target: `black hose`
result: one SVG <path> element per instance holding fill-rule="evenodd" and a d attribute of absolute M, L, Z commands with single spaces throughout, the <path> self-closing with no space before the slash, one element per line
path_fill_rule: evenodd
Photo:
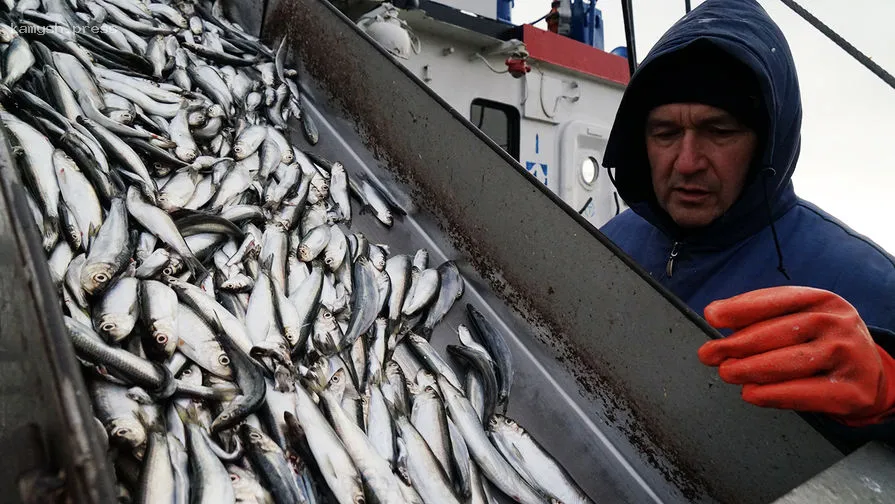
<path fill-rule="evenodd" d="M 782 2 L 798 14 L 809 23 L 816 28 L 881 79 L 895 89 L 895 78 L 889 73 L 856 48 L 809 12 L 799 5 L 793 0 L 782 0 Z"/>
<path fill-rule="evenodd" d="M 621 0 L 627 48 L 627 52 L 630 74 L 633 75 L 637 65 L 633 20 L 633 11 L 631 3 L 631 0 Z"/>
<path fill-rule="evenodd" d="M 587 208 L 593 200 L 592 196 L 591 198 L 590 196 L 579 211 L 578 210 L 579 215 L 583 214 L 583 213 Z"/>

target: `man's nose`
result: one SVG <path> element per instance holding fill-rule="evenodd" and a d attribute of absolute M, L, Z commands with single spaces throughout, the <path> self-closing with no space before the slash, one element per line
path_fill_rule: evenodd
<path fill-rule="evenodd" d="M 674 165 L 675 171 L 685 175 L 697 172 L 706 168 L 706 161 L 699 136 L 694 130 L 685 130 L 679 146 L 679 150 Z"/>

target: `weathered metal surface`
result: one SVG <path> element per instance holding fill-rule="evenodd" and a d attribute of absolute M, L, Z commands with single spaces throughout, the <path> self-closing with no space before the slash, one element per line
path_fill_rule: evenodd
<path fill-rule="evenodd" d="M 895 502 L 895 472 L 893 472 L 893 461 L 895 461 L 895 448 L 881 443 L 872 442 L 854 452 L 828 469 L 774 502 L 774 504 L 815 504 L 819 503 L 832 504 L 878 504 Z"/>
<path fill-rule="evenodd" d="M 4 503 L 20 503 L 18 483 L 23 473 L 37 469 L 64 476 L 70 502 L 92 504 L 115 502 L 110 469 L 93 420 L 88 397 L 73 350 L 64 327 L 58 297 L 52 285 L 40 239 L 27 205 L 24 190 L 10 158 L 5 131 L 0 127 L 0 384 L 0 446 L 4 453 L 3 469 L 0 473 L 0 494 Z M 40 433 L 41 439 L 26 443 L 21 438 L 23 432 Z M 53 464 L 48 467 L 34 467 L 45 460 Z M 49 453 L 43 454 L 42 444 Z"/>
<path fill-rule="evenodd" d="M 662 288 L 570 208 L 533 180 L 520 166 L 359 31 L 327 2 L 315 0 L 271 0 L 262 34 L 269 40 L 287 34 L 294 52 L 316 84 L 320 102 L 332 103 L 344 118 L 328 113 L 347 130 L 357 128 L 366 145 L 387 167 L 370 167 L 388 188 L 404 188 L 421 210 L 409 217 L 422 236 L 458 257 L 476 294 L 514 335 L 514 355 L 524 355 L 522 367 L 531 374 L 515 393 L 518 411 L 533 414 L 525 419 L 557 449 L 578 479 L 604 479 L 617 490 L 616 499 L 639 502 L 631 496 L 647 488 L 676 487 L 675 493 L 662 490 L 661 500 L 748 502 L 769 502 L 836 462 L 842 455 L 794 413 L 755 408 L 742 402 L 737 388 L 721 383 L 715 371 L 699 364 L 695 350 L 716 332 Z M 630 463 L 630 471 L 613 468 L 621 460 Z M 408 243 L 421 246 L 420 237 L 407 236 Z M 619 456 L 605 460 L 598 457 L 614 451 Z M 562 452 L 578 443 L 573 453 Z M 392 243 L 394 233 L 382 239 Z M 536 414 L 539 407 L 550 414 Z"/>
<path fill-rule="evenodd" d="M 261 33 L 262 24 L 266 11 L 268 0 L 251 0 L 247 1 L 228 1 L 222 2 L 223 10 L 228 19 L 236 23 L 247 32 L 257 36 Z"/>

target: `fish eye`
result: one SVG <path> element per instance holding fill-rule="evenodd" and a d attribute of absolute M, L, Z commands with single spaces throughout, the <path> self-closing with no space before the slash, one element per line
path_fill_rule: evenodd
<path fill-rule="evenodd" d="M 183 372 L 182 374 L 185 376 L 188 376 L 192 374 L 192 368 L 186 368 Z"/>
<path fill-rule="evenodd" d="M 251 432 L 249 437 L 252 439 L 257 441 L 262 439 L 262 437 L 259 433 L 255 432 Z"/>
<path fill-rule="evenodd" d="M 331 378 L 332 383 L 334 383 L 336 384 L 340 382 L 341 381 L 339 375 L 337 374 Z"/>
<path fill-rule="evenodd" d="M 107 275 L 103 273 L 100 273 L 96 275 L 95 274 L 94 279 L 98 282 L 105 282 L 109 279 Z"/>
<path fill-rule="evenodd" d="M 101 325 L 101 329 L 104 331 L 109 332 L 115 329 L 115 324 L 111 323 L 105 323 Z"/>
<path fill-rule="evenodd" d="M 116 430 L 115 436 L 122 437 L 127 435 L 130 433 L 130 429 L 126 428 L 122 428 L 117 431 Z"/>
<path fill-rule="evenodd" d="M 224 355 L 221 355 L 218 359 L 219 364 L 223 365 L 221 366 L 226 366 L 230 364 L 230 360 L 228 356 Z"/>
<path fill-rule="evenodd" d="M 332 313 L 328 311 L 326 311 L 323 316 L 325 320 L 326 319 L 328 320 L 331 319 L 333 317 Z"/>
<path fill-rule="evenodd" d="M 231 414 L 229 413 L 224 413 L 220 415 L 219 419 L 222 421 L 228 420 L 230 418 Z"/>
<path fill-rule="evenodd" d="M 161 345 L 165 345 L 168 341 L 168 337 L 166 335 L 160 334 L 156 336 L 156 342 Z"/>
<path fill-rule="evenodd" d="M 230 474 L 230 479 L 232 482 L 236 482 L 240 480 L 240 478 L 238 475 L 231 473 Z"/>

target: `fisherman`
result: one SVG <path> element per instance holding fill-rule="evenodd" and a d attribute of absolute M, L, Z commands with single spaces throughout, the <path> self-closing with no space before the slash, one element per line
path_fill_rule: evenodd
<path fill-rule="evenodd" d="M 869 439 L 895 439 L 895 358 L 895 258 L 813 204 L 796 196 L 791 179 L 799 156 L 802 109 L 795 65 L 784 34 L 755 0 L 708 0 L 679 21 L 661 38 L 632 77 L 621 102 L 604 155 L 604 165 L 615 170 L 615 186 L 630 208 L 604 225 L 602 231 L 655 278 L 727 337 L 705 343 L 697 352 L 702 364 L 716 366 L 723 381 L 741 386 L 742 399 L 758 406 L 797 410 L 845 450 Z"/>
<path fill-rule="evenodd" d="M 548 27 L 548 31 L 555 33 L 559 33 L 560 16 L 559 9 L 561 1 L 552 1 L 551 4 L 551 9 L 545 18 Z"/>

